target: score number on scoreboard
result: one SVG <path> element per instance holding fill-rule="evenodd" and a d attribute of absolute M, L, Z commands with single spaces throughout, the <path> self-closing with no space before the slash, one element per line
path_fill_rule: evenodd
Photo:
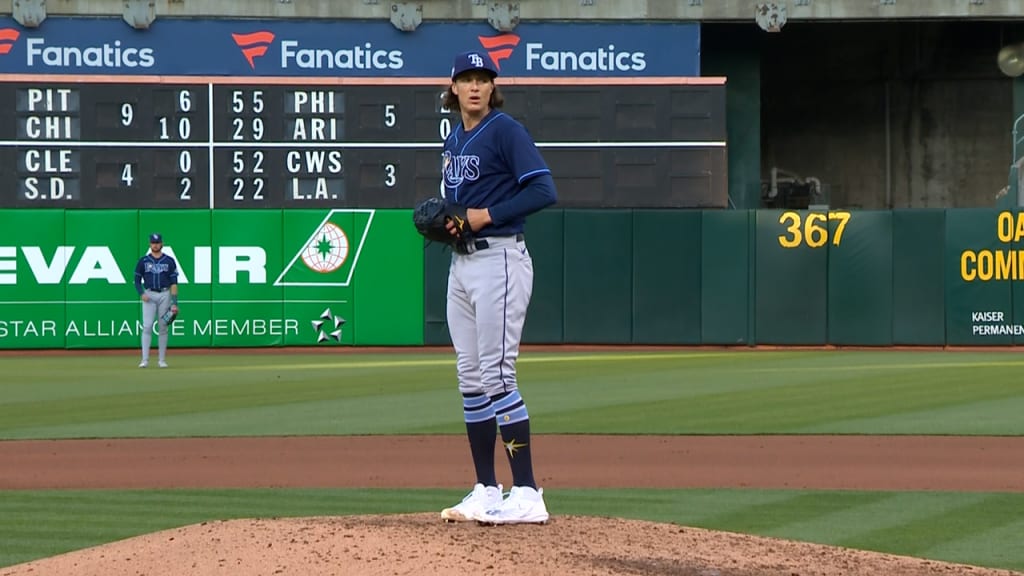
<path fill-rule="evenodd" d="M 280 200 L 291 202 L 326 201 L 336 204 L 345 200 L 345 167 L 342 148 L 335 146 L 345 141 L 345 101 L 343 93 L 325 90 L 308 91 L 290 90 L 268 94 L 265 90 L 228 88 L 214 94 L 214 109 L 230 110 L 230 114 L 215 118 L 214 140 L 218 143 L 232 143 L 226 147 L 219 147 L 214 158 L 215 165 L 230 168 L 215 176 L 214 185 L 217 206 L 236 202 L 261 202 L 278 195 Z M 268 114 L 268 99 L 272 110 L 281 111 L 272 117 Z"/>
<path fill-rule="evenodd" d="M 392 101 L 380 101 L 381 89 L 361 86 L 344 90 L 222 85 L 87 85 L 40 87 L 10 84 L 0 97 L 0 117 L 13 113 L 0 155 L 17 155 L 15 178 L 0 202 L 3 206 L 56 206 L 81 208 L 350 206 L 373 197 L 379 205 L 410 205 L 418 187 L 413 169 L 427 165 L 432 191 L 438 190 L 440 134 L 450 131 L 450 120 L 443 117 L 437 90 L 430 89 L 432 106 L 418 115 L 434 118 L 428 137 L 423 139 L 422 121 L 403 121 L 399 112 L 421 100 L 418 93 L 397 94 Z"/>
<path fill-rule="evenodd" d="M 197 98 L 199 90 L 152 87 L 149 91 L 135 85 L 100 85 L 40 87 L 19 85 L 5 91 L 0 102 L 7 114 L 15 113 L 8 126 L 16 126 L 16 133 L 5 135 L 1 155 L 16 155 L 16 190 L 3 193 L 3 205 L 103 208 L 166 206 L 209 206 L 207 191 L 208 153 L 204 99 Z"/>
<path fill-rule="evenodd" d="M 419 199 L 438 194 L 441 178 L 441 146 L 459 119 L 442 105 L 443 84 L 355 84 L 351 85 L 233 84 L 226 78 L 207 83 L 54 83 L 0 82 L 0 207 L 19 206 L 81 208 L 411 208 Z M 728 204 L 723 89 L 722 85 L 668 84 L 549 85 L 540 83 L 508 86 L 509 112 L 528 129 L 550 165 L 563 207 L 724 207 Z"/>

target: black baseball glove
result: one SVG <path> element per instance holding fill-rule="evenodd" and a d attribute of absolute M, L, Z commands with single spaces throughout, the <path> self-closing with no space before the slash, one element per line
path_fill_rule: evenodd
<path fill-rule="evenodd" d="M 429 240 L 450 245 L 457 248 L 468 243 L 472 235 L 472 231 L 469 224 L 464 206 L 450 202 L 440 197 L 430 197 L 418 204 L 413 212 L 413 222 L 418 232 Z M 454 223 L 453 229 L 449 230 L 448 222 Z"/>
<path fill-rule="evenodd" d="M 167 312 L 165 312 L 162 318 L 167 325 L 172 324 L 177 317 L 179 311 L 177 305 L 173 305 Z"/>

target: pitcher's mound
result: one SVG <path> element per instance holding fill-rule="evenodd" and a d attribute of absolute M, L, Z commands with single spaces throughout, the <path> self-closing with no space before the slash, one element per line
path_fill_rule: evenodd
<path fill-rule="evenodd" d="M 817 545 L 650 522 L 592 517 L 557 516 L 545 526 L 528 525 L 488 527 L 471 524 L 442 524 L 437 514 L 233 520 L 210 522 L 172 529 L 1 569 L 0 576 L 54 575 L 87 576 L 321 575 L 376 575 L 479 576 L 483 574 L 534 575 L 813 576 L 941 575 L 1006 576 L 1016 573 Z"/>

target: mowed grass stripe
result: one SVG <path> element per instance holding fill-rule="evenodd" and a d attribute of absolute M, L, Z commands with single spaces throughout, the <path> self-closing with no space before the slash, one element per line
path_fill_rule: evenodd
<path fill-rule="evenodd" d="M 349 435 L 378 434 L 417 434 L 427 429 L 442 434 L 465 433 L 458 392 L 447 390 L 394 396 L 390 401 L 379 396 L 348 399 L 332 398 L 285 404 L 271 403 L 263 405 L 201 411 L 181 411 L 177 414 L 151 415 L 141 418 L 127 418 L 117 421 L 101 420 L 65 425 L 49 425 L 45 427 L 26 426 L 6 434 L 24 439 L 36 437 L 59 438 L 163 438 L 184 437 Z"/>
<path fill-rule="evenodd" d="M 992 433 L 1024 434 L 1024 421 L 1010 412 L 997 415 L 977 411 L 978 402 L 1017 402 L 1024 398 L 1013 372 L 999 369 L 973 375 L 969 386 L 962 378 L 944 368 L 933 371 L 914 371 L 895 373 L 876 373 L 866 379 L 855 374 L 805 373 L 795 378 L 783 373 L 773 373 L 758 379 L 741 379 L 727 371 L 704 375 L 700 382 L 693 382 L 691 376 L 674 375 L 664 378 L 650 378 L 618 386 L 618 391 L 601 388 L 585 391 L 582 384 L 577 389 L 576 407 L 559 406 L 556 399 L 544 399 L 531 405 L 531 413 L 542 413 L 535 426 L 548 432 L 570 432 L 580 428 L 622 433 L 802 433 L 812 429 L 818 433 L 836 432 L 841 425 L 846 433 L 875 433 L 871 426 L 856 426 L 848 423 L 870 418 L 875 430 L 884 428 L 888 422 L 900 423 L 903 414 L 942 409 L 949 418 L 927 421 L 930 433 L 956 433 L 962 429 L 957 425 L 985 422 Z M 542 394 L 558 383 L 549 382 L 547 387 L 539 386 L 536 393 Z M 608 394 L 620 396 L 615 403 L 604 402 Z M 687 393 L 695 387 L 705 392 L 698 394 Z"/>
<path fill-rule="evenodd" d="M 572 355 L 569 362 L 524 362 L 519 372 L 537 432 L 680 433 L 874 433 L 904 424 L 904 415 L 918 415 L 921 428 L 903 427 L 905 433 L 972 433 L 982 421 L 988 434 L 1021 434 L 1024 422 L 1009 411 L 987 414 L 984 407 L 1024 402 L 1024 394 L 1016 384 L 1016 367 L 978 362 L 975 356 L 897 355 L 916 369 L 896 363 L 891 370 L 802 370 L 831 362 L 847 369 L 859 359 L 895 361 L 883 353 L 839 354 L 816 352 L 773 354 L 751 352 L 678 355 L 628 355 L 631 360 L 609 360 L 603 355 Z M 346 370 L 303 369 L 208 373 L 192 369 L 107 371 L 110 380 L 97 384 L 75 380 L 35 380 L 34 386 L 0 384 L 0 438 L 62 437 L 326 434 L 458 433 L 460 423 L 453 366 L 428 364 Z M 197 356 L 190 359 L 204 366 L 223 366 L 224 357 Z M 12 371 L 22 379 L 33 377 L 23 365 Z M 949 358 L 954 358 L 970 369 L 951 370 Z M 56 363 L 77 363 L 82 358 L 70 357 Z M 251 363 L 267 362 L 269 357 L 254 356 Z M 920 419 L 931 411 L 943 417 Z M 605 361 L 582 362 L 592 356 Z"/>
<path fill-rule="evenodd" d="M 844 546 L 1018 570 L 1024 568 L 1024 550 L 1012 531 L 1021 521 L 1014 512 L 1024 508 L 1024 494 L 997 494 L 917 493 L 893 494 L 837 491 L 637 490 L 564 490 L 545 494 L 553 515 L 581 515 L 625 517 Z M 449 490 L 280 490 L 30 491 L 2 492 L 0 505 L 0 567 L 11 564 L 164 529 L 215 519 L 433 512 L 462 496 L 462 492 Z M 857 535 L 846 529 L 807 534 L 815 521 L 853 522 Z M 962 542 L 974 543 L 988 530 L 992 545 L 973 547 Z M 929 507 L 940 512 L 928 514 Z"/>
<path fill-rule="evenodd" d="M 856 505 L 834 506 L 832 502 L 850 504 L 853 498 L 846 494 L 830 491 L 818 493 L 828 500 L 815 503 L 817 507 L 804 509 L 810 514 L 789 518 L 764 531 L 767 536 L 785 534 L 791 538 L 814 542 L 834 542 L 847 543 L 869 538 L 876 531 L 939 519 L 942 515 L 987 500 L 989 495 L 976 493 L 964 494 L 913 492 L 885 492 L 863 493 L 864 499 L 857 498 Z"/>
<path fill-rule="evenodd" d="M 1020 494 L 990 494 L 984 495 L 962 494 L 946 494 L 943 499 L 944 505 L 938 506 L 936 514 L 892 525 L 881 525 L 858 536 L 844 540 L 843 545 L 853 547 L 920 556 L 931 550 L 940 550 L 945 546 L 956 543 L 960 540 L 994 528 L 1020 523 Z M 1020 546 L 1020 532 L 1015 540 L 982 543 L 976 551 L 980 556 L 991 558 L 994 552 L 1009 546 L 1017 549 L 1010 561 L 1018 568 L 1024 567 L 1024 547 Z"/>
<path fill-rule="evenodd" d="M 159 375 L 169 381 L 155 390 L 150 389 L 150 380 L 134 379 L 119 386 L 117 391 L 90 396 L 80 393 L 71 397 L 0 403 L 0 431 L 19 427 L 111 421 L 209 413 L 256 407 L 280 407 L 286 419 L 288 406 L 334 399 L 376 398 L 380 404 L 390 402 L 394 397 L 417 393 L 431 386 L 437 387 L 451 380 L 441 376 L 440 371 L 433 376 L 422 371 L 375 371 L 342 379 L 333 375 L 311 376 L 302 373 L 290 374 L 285 377 L 272 374 L 265 378 L 222 377 L 215 379 L 197 378 L 165 371 Z"/>
<path fill-rule="evenodd" d="M 780 528 L 803 520 L 809 517 L 815 517 L 841 510 L 848 510 L 875 503 L 885 498 L 885 495 L 871 492 L 849 492 L 837 498 L 835 492 L 820 492 L 794 491 L 784 500 L 763 503 L 706 517 L 702 520 L 701 527 L 732 526 L 741 532 L 765 535 L 776 535 Z"/>
<path fill-rule="evenodd" d="M 785 491 L 725 489 L 721 490 L 705 489 L 681 490 L 632 490 L 612 489 L 608 490 L 577 489 L 552 492 L 550 497 L 545 497 L 551 514 L 565 514 L 575 510 L 598 510 L 597 514 L 608 516 L 684 524 L 692 526 L 710 526 L 708 519 L 730 513 L 738 513 L 745 509 L 787 502 L 793 498 L 793 493 Z"/>
<path fill-rule="evenodd" d="M 359 490 L 199 490 L 107 491 L 0 491 L 0 561 L 0 567 L 157 531 L 211 520 L 262 517 L 295 517 L 422 512 L 436 509 L 440 502 L 457 501 L 463 494 L 452 491 Z M 25 515 L 34 515 L 36 522 L 26 526 Z M 18 506 L 18 514 L 8 514 L 7 506 Z M 72 507 L 64 506 L 69 500 L 77 503 Z"/>
<path fill-rule="evenodd" d="M 26 428 L 28 432 L 10 433 L 8 437 L 32 437 L 32 431 L 43 437 L 104 436 L 104 432 L 91 425 L 76 429 L 75 425 L 110 423 L 117 435 L 133 436 L 157 433 L 154 427 L 144 425 L 147 421 L 168 422 L 177 435 L 189 435 L 190 420 L 202 420 L 201 428 L 190 433 L 197 435 L 257 434 L 261 431 L 234 428 L 232 418 L 191 419 L 192 415 L 235 415 L 251 428 L 254 424 L 266 427 L 265 434 L 408 432 L 427 407 L 413 401 L 416 394 L 432 389 L 445 406 L 458 404 L 449 397 L 457 393 L 452 367 L 401 364 L 398 368 L 361 369 L 349 372 L 296 370 L 279 373 L 264 371 L 231 376 L 220 374 L 215 378 L 186 371 L 120 371 L 112 374 L 122 382 L 116 386 L 104 384 L 95 396 L 88 395 L 91 387 L 84 383 L 54 384 L 50 388 L 68 393 L 45 393 L 46 383 L 39 382 L 29 391 L 22 389 L 22 399 L 8 396 L 0 408 L 0 431 Z M 352 418 L 344 419 L 339 430 L 336 416 L 321 428 L 311 427 L 306 408 L 312 404 L 317 411 L 327 402 L 347 403 L 361 398 L 374 398 L 358 414 L 390 412 L 396 408 L 405 413 L 388 422 L 403 422 L 404 429 L 380 430 L 382 419 L 374 418 L 371 422 L 377 429 L 357 429 Z M 46 397 L 32 400 L 32 393 L 41 389 Z M 622 370 L 636 375 L 637 369 L 623 365 Z M 260 420 L 267 412 L 273 412 L 272 418 Z M 273 423 L 281 423 L 283 429 L 274 429 Z M 436 426 L 432 422 L 420 422 L 425 426 Z M 223 433 L 215 428 L 224 425 Z"/>
<path fill-rule="evenodd" d="M 909 408 L 899 412 L 897 417 L 888 415 L 861 417 L 827 422 L 795 429 L 795 433 L 808 434 L 825 433 L 848 434 L 947 434 L 950 428 L 950 422 L 956 422 L 956 435 L 1020 435 L 1024 426 L 1015 424 L 1024 412 L 1024 395 L 1008 397 L 1004 396 L 972 402 L 953 403 L 936 407 L 929 407 L 914 409 Z"/>
<path fill-rule="evenodd" d="M 1016 521 L 996 526 L 982 526 L 953 540 L 930 545 L 919 552 L 923 557 L 944 558 L 950 561 L 998 568 L 1007 567 L 1024 571 L 1024 548 L 1021 544 L 1021 536 L 1024 532 L 1024 518 L 1020 518 Z"/>
<path fill-rule="evenodd" d="M 737 362 L 758 364 L 745 369 L 756 372 L 845 371 L 870 371 L 896 369 L 970 369 L 992 367 L 1024 367 L 1024 360 L 1004 359 L 990 355 L 969 355 L 953 361 L 958 353 L 932 353 L 799 351 L 795 352 L 742 351 L 685 352 L 647 352 L 633 353 L 599 352 L 579 353 L 527 352 L 519 358 L 519 365 L 562 363 L 630 363 L 637 367 L 650 362 L 672 362 L 696 365 L 700 363 L 725 369 L 744 370 Z M 193 355 L 175 356 L 172 349 L 173 367 L 176 371 L 200 372 L 205 371 L 218 372 L 350 370 L 389 369 L 432 367 L 454 367 L 454 355 L 449 352 L 425 354 L 393 354 L 353 355 L 327 360 L 331 356 L 281 353 L 245 355 Z M 95 356 L 34 356 L 4 359 L 12 369 L 0 375 L 0 385 L 33 383 L 25 376 L 34 376 L 38 380 L 87 379 L 91 373 L 99 373 L 102 378 L 127 372 L 137 379 L 154 378 L 151 371 L 142 371 L 136 368 L 137 357 L 125 355 Z M 952 355 L 938 361 L 936 354 Z M 782 362 L 786 365 L 773 365 Z"/>

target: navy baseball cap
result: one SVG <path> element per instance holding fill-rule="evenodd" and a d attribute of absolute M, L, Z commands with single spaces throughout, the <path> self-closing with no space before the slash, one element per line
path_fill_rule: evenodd
<path fill-rule="evenodd" d="M 476 51 L 469 51 L 457 55 L 454 60 L 451 73 L 451 79 L 453 80 L 462 73 L 474 70 L 482 70 L 488 72 L 492 78 L 497 77 L 498 73 L 489 56 Z"/>
<path fill-rule="evenodd" d="M 150 234 L 149 239 L 150 243 L 162 243 L 162 235 L 158 233 L 152 233 L 154 234 Z"/>

